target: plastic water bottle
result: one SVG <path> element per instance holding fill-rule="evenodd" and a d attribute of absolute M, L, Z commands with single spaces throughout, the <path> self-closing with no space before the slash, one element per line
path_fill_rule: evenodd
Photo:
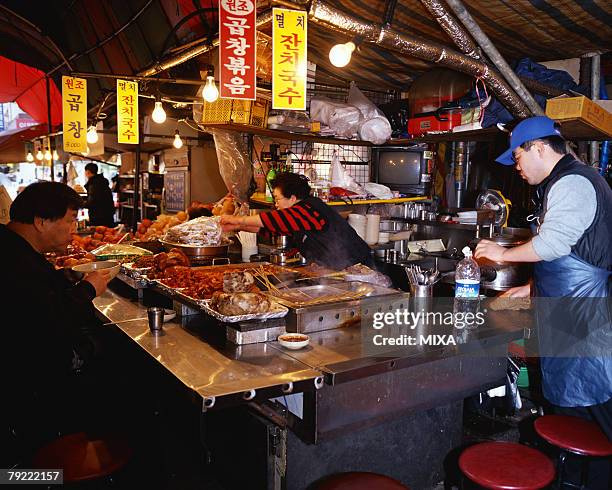
<path fill-rule="evenodd" d="M 472 257 L 472 250 L 468 247 L 464 247 L 462 251 L 465 257 L 457 265 L 455 275 L 455 289 L 454 312 L 461 312 L 465 313 L 470 312 L 475 314 L 478 312 L 479 302 L 480 269 L 477 263 Z"/>

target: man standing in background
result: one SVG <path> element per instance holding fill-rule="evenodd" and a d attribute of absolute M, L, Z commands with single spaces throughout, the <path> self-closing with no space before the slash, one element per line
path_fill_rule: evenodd
<path fill-rule="evenodd" d="M 102 226 L 115 227 L 114 217 L 115 209 L 112 194 L 108 180 L 102 175 L 98 173 L 98 166 L 94 163 L 90 163 L 85 166 L 85 174 L 88 180 L 85 186 L 88 196 L 86 206 L 89 211 L 89 224 L 92 226 Z"/>

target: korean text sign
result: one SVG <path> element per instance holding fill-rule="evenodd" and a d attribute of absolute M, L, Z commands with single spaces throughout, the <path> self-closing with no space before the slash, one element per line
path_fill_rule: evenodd
<path fill-rule="evenodd" d="M 305 11 L 273 8 L 273 28 L 272 32 L 273 42 L 273 109 L 283 109 L 306 110 L 307 56 L 307 15 Z"/>
<path fill-rule="evenodd" d="M 256 96 L 256 0 L 219 0 L 219 40 L 220 94 L 221 98 L 230 98 L 254 100 Z"/>
<path fill-rule="evenodd" d="M 87 83 L 85 79 L 72 77 L 62 76 L 63 121 L 63 143 L 65 152 L 74 152 L 83 153 L 87 152 L 86 132 L 87 130 Z"/>
<path fill-rule="evenodd" d="M 138 144 L 139 140 L 139 125 L 138 102 L 138 86 L 137 82 L 117 79 L 117 119 L 118 143 L 133 144 Z"/>

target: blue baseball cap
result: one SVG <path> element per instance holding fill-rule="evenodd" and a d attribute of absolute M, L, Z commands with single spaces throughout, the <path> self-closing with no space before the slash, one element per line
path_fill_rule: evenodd
<path fill-rule="evenodd" d="M 514 165 L 513 154 L 514 150 L 526 142 L 550 136 L 562 136 L 559 130 L 559 125 L 553 120 L 545 116 L 536 116 L 524 120 L 519 123 L 510 134 L 510 148 L 497 158 L 496 162 L 506 165 Z"/>

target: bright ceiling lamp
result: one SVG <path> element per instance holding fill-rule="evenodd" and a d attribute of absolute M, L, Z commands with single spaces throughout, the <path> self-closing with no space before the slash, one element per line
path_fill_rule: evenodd
<path fill-rule="evenodd" d="M 51 161 L 52 157 L 52 155 L 49 149 L 49 147 L 46 147 L 44 155 L 44 159 L 48 161 Z"/>
<path fill-rule="evenodd" d="M 34 160 L 34 156 L 31 151 L 28 151 L 26 158 L 27 162 L 33 162 Z"/>
<path fill-rule="evenodd" d="M 39 149 L 36 154 L 36 159 L 40 161 L 41 160 L 43 160 L 44 156 L 42 151 L 43 150 Z"/>
<path fill-rule="evenodd" d="M 94 144 L 98 142 L 98 135 L 96 125 L 91 125 L 88 129 L 87 131 L 86 138 L 87 143 L 92 144 Z"/>
<path fill-rule="evenodd" d="M 356 44 L 352 42 L 348 42 L 343 44 L 337 44 L 330 49 L 329 56 L 330 61 L 334 66 L 339 67 L 345 67 L 350 62 L 352 53 L 356 48 Z"/>
<path fill-rule="evenodd" d="M 160 124 L 164 123 L 166 120 L 166 113 L 163 108 L 162 103 L 159 99 L 155 102 L 155 106 L 154 109 L 152 113 L 152 118 L 155 123 Z"/>
<path fill-rule="evenodd" d="M 176 149 L 180 149 L 183 145 L 183 142 L 180 136 L 179 130 L 177 128 L 175 131 L 174 141 L 173 139 L 173 145 Z"/>
<path fill-rule="evenodd" d="M 209 70 L 208 74 L 206 78 L 206 82 L 202 92 L 202 96 L 204 100 L 210 103 L 215 102 L 219 97 L 219 92 L 216 85 L 214 76 L 212 70 Z"/>
<path fill-rule="evenodd" d="M 57 151 L 57 150 L 54 149 L 53 152 L 52 156 L 55 161 L 59 160 L 59 155 Z"/>

